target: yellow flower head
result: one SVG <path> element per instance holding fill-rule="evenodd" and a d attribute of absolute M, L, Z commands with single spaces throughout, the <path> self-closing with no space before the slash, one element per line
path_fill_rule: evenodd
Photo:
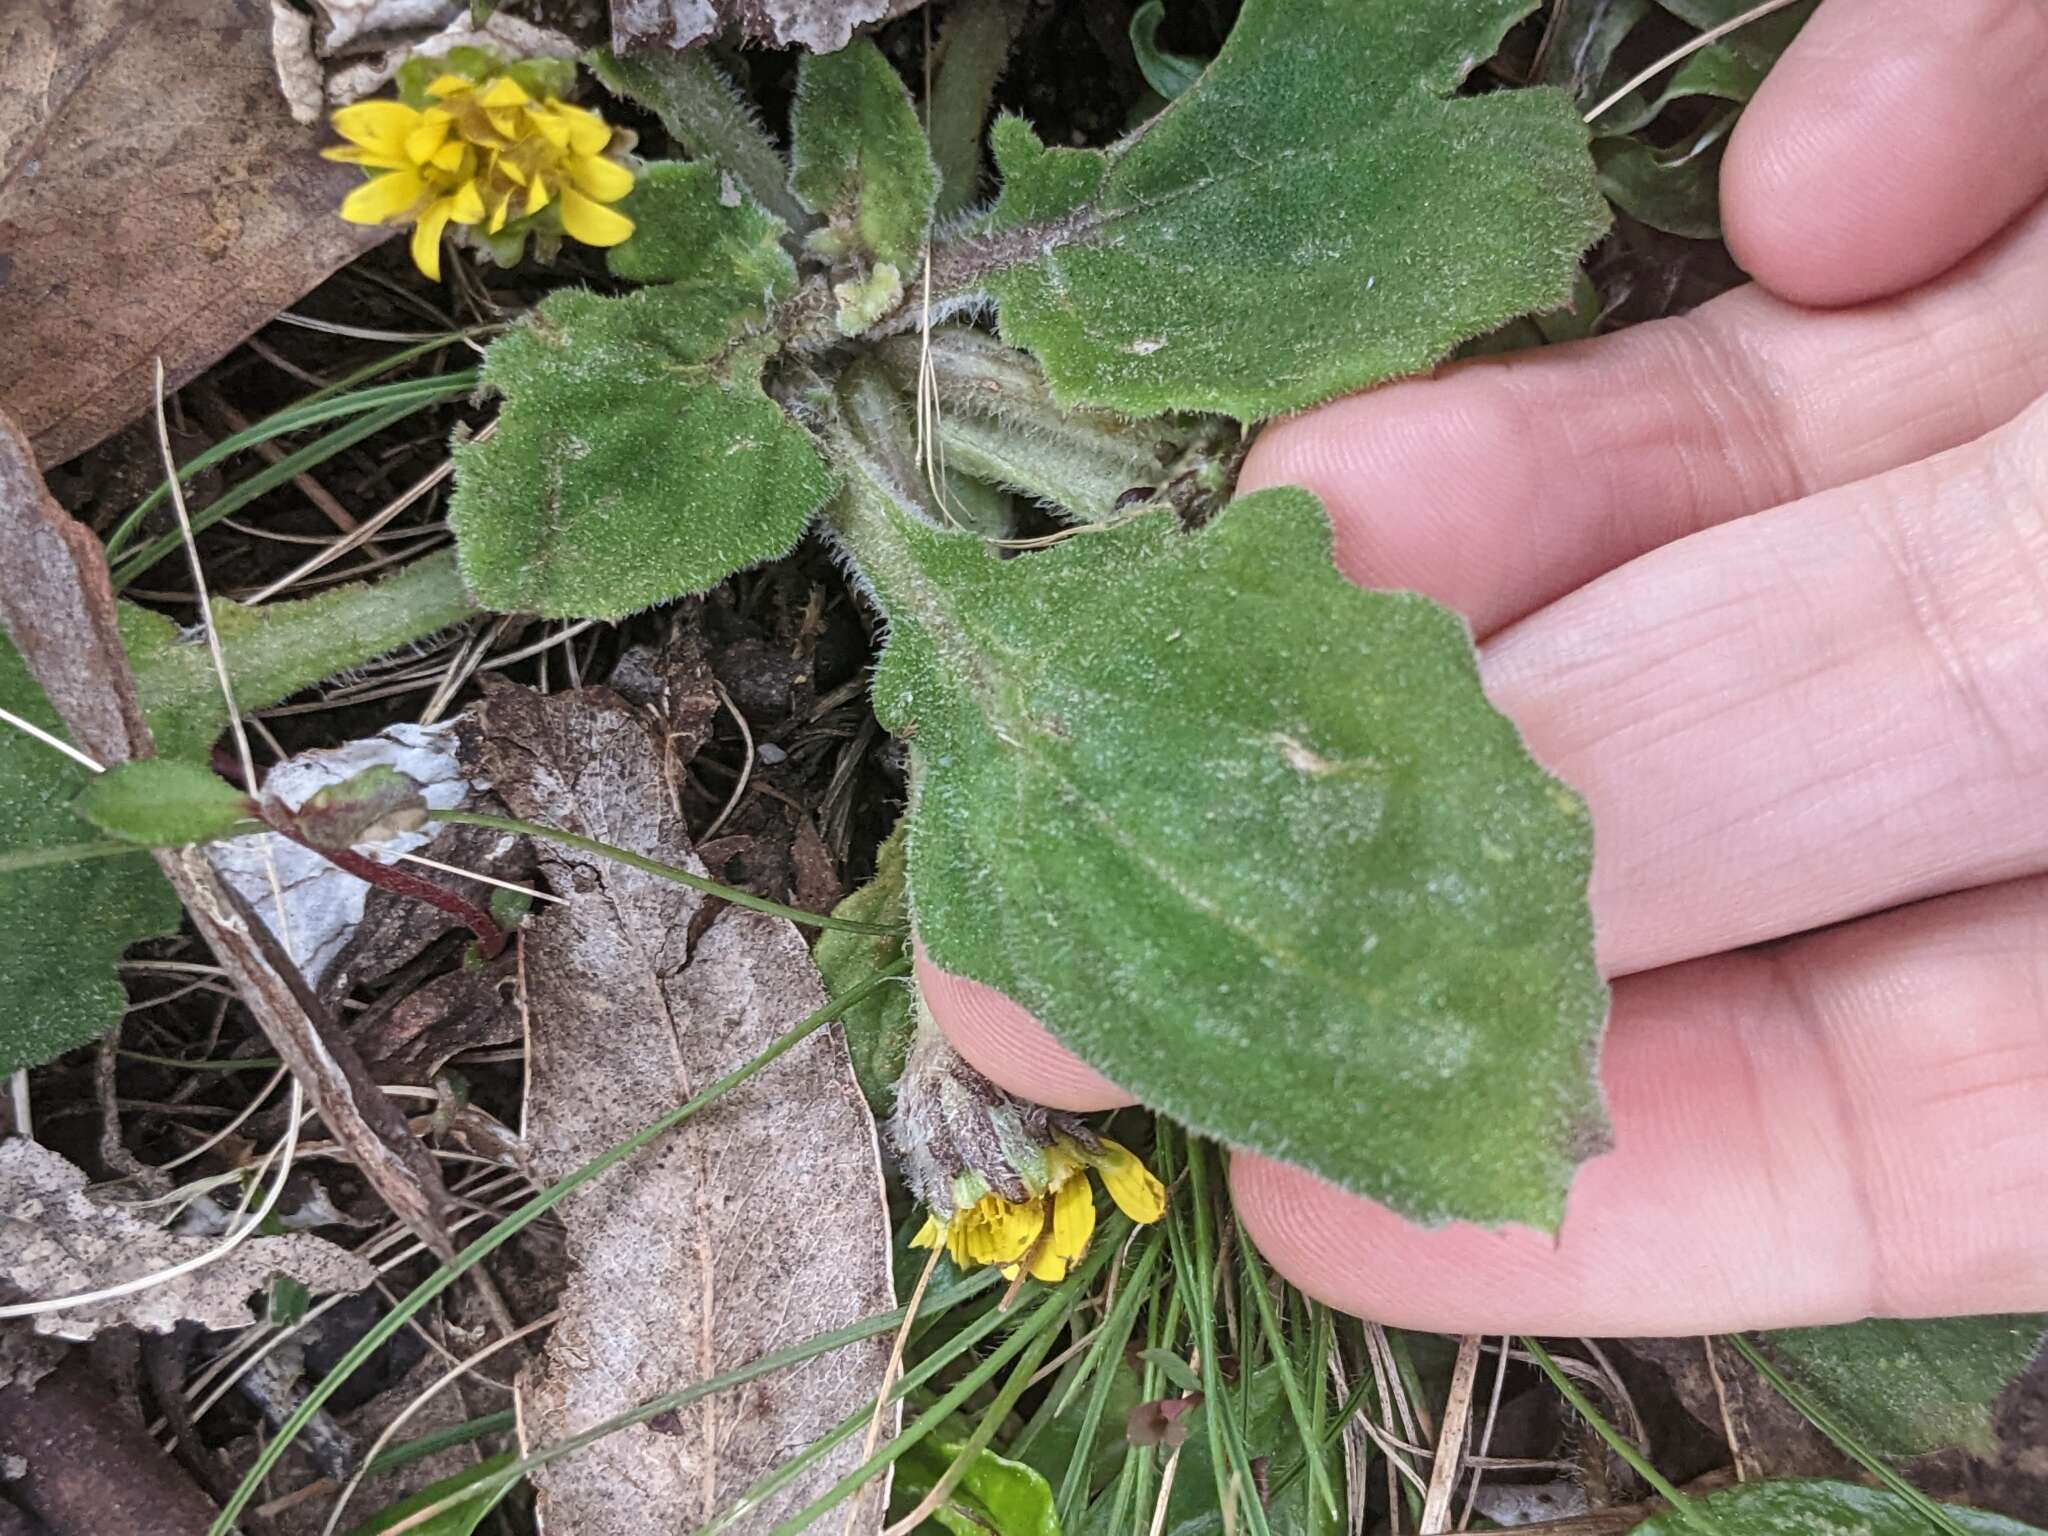
<path fill-rule="evenodd" d="M 992 1191 L 944 1220 L 932 1213 L 912 1242 L 913 1247 L 944 1248 L 960 1269 L 995 1264 L 1009 1280 L 1026 1271 L 1040 1281 L 1057 1282 L 1085 1255 L 1095 1227 L 1096 1211 L 1087 1173 L 1092 1169 L 1124 1216 L 1144 1225 L 1158 1220 L 1165 1210 L 1165 1188 L 1136 1155 L 1116 1142 L 1102 1138 L 1092 1149 L 1062 1135 L 1045 1149 L 1046 1182 L 1043 1190 L 1016 1201 Z"/>
<path fill-rule="evenodd" d="M 332 125 L 348 143 L 322 151 L 328 159 L 361 165 L 372 178 L 343 200 L 341 217 L 360 224 L 412 224 L 411 256 L 426 277 L 439 279 L 442 236 L 453 225 L 506 261 L 516 260 L 529 231 L 550 239 L 565 235 L 592 246 L 615 246 L 633 233 L 633 221 L 609 207 L 632 190 L 633 173 L 615 157 L 628 143 L 593 112 L 571 105 L 547 88 L 561 71 L 544 71 L 539 63 L 493 72 L 495 59 L 450 56 L 450 68 L 411 90 L 417 101 L 365 100 L 335 111 Z"/>

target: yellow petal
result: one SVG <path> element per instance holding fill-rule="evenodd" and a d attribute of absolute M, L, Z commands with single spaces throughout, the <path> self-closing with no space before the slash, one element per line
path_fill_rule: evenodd
<path fill-rule="evenodd" d="M 529 124 L 524 114 L 515 108 L 486 110 L 483 116 L 484 120 L 499 138 L 502 146 L 517 142 L 527 136 Z M 472 130 L 472 136 L 483 142 L 487 142 L 486 136 Z"/>
<path fill-rule="evenodd" d="M 573 185 L 587 196 L 601 203 L 617 202 L 631 191 L 634 181 L 632 173 L 616 161 L 590 156 L 573 158 L 570 168 L 570 178 Z"/>
<path fill-rule="evenodd" d="M 1134 1154 L 1118 1143 L 1104 1139 L 1101 1152 L 1091 1159 L 1105 1188 L 1118 1208 L 1132 1221 L 1147 1224 L 1157 1221 L 1165 1209 L 1165 1190 L 1161 1183 Z"/>
<path fill-rule="evenodd" d="M 1056 1251 L 1053 1242 L 1047 1241 L 1032 1254 L 1028 1262 L 1028 1269 L 1033 1278 L 1049 1283 L 1057 1283 L 1065 1278 L 1068 1268 L 1068 1261 Z"/>
<path fill-rule="evenodd" d="M 1096 1217 L 1092 1193 L 1086 1175 L 1074 1175 L 1054 1192 L 1051 1232 L 1048 1247 L 1064 1261 L 1077 1261 L 1085 1255 L 1094 1230 Z"/>
<path fill-rule="evenodd" d="M 570 151 L 573 137 L 570 125 L 554 113 L 541 109 L 529 109 L 527 119 L 530 129 L 554 149 L 565 153 Z"/>
<path fill-rule="evenodd" d="M 503 229 L 508 219 L 512 189 L 508 186 L 497 192 L 488 199 L 489 207 L 489 216 L 486 227 L 488 233 L 495 235 Z"/>
<path fill-rule="evenodd" d="M 482 222 L 486 215 L 486 206 L 480 189 L 475 180 L 466 182 L 447 200 L 450 204 L 450 217 L 456 224 L 473 225 Z"/>
<path fill-rule="evenodd" d="M 409 160 L 415 164 L 425 164 L 436 160 L 438 152 L 446 147 L 453 124 L 453 115 L 443 109 L 433 108 L 421 114 L 418 124 L 405 136 L 404 149 Z"/>
<path fill-rule="evenodd" d="M 421 113 L 399 101 L 378 99 L 362 101 L 340 108 L 331 115 L 331 122 L 336 131 L 351 142 L 384 157 L 396 157 L 402 164 L 406 138 L 418 125 Z"/>
<path fill-rule="evenodd" d="M 559 197 L 564 230 L 573 238 L 588 245 L 603 247 L 617 245 L 631 236 L 635 227 L 632 220 L 599 203 L 592 201 L 573 188 L 564 186 Z"/>
<path fill-rule="evenodd" d="M 428 193 L 426 182 L 412 170 L 394 170 L 378 176 L 352 191 L 344 200 L 339 211 L 343 219 L 356 224 L 379 224 L 399 221 L 409 216 Z"/>
<path fill-rule="evenodd" d="M 925 1222 L 918 1232 L 910 1241 L 910 1246 L 914 1248 L 934 1248 L 942 1245 L 945 1239 L 945 1228 L 940 1224 L 935 1216 L 928 1214 Z"/>
<path fill-rule="evenodd" d="M 450 218 L 452 199 L 443 197 L 435 200 L 422 213 L 414 229 L 411 241 L 411 254 L 419 270 L 431 280 L 439 281 L 441 275 L 440 258 L 442 234 Z"/>
<path fill-rule="evenodd" d="M 495 162 L 496 168 L 509 180 L 519 186 L 526 186 L 530 177 L 527 168 L 510 157 L 501 155 Z"/>
<path fill-rule="evenodd" d="M 577 155 L 596 155 L 610 143 L 612 129 L 598 114 L 551 97 L 546 106 L 567 130 L 567 145 Z"/>
<path fill-rule="evenodd" d="M 478 96 L 479 103 L 487 108 L 513 108 L 527 105 L 533 98 L 509 76 L 501 76 L 489 84 Z"/>
<path fill-rule="evenodd" d="M 360 165 L 370 169 L 385 170 L 410 169 L 410 163 L 402 153 L 395 156 L 353 145 L 339 145 L 324 147 L 320 152 L 323 158 L 331 161 Z"/>
<path fill-rule="evenodd" d="M 465 160 L 473 154 L 471 148 L 458 139 L 450 138 L 438 146 L 427 161 L 439 170 L 458 175 L 462 172 Z"/>
<path fill-rule="evenodd" d="M 451 72 L 439 76 L 427 86 L 426 93 L 438 99 L 443 99 L 464 94 L 474 89 L 474 83 L 466 77 Z"/>
<path fill-rule="evenodd" d="M 530 216 L 538 212 L 547 205 L 550 195 L 544 180 L 541 176 L 535 174 L 527 185 L 524 202 L 524 214 Z"/>
<path fill-rule="evenodd" d="M 1046 1215 L 1043 1202 L 1035 1199 L 1015 1205 L 995 1194 L 984 1198 L 965 1218 L 967 1252 L 975 1263 L 998 1265 L 1016 1262 L 1036 1243 L 1045 1226 Z"/>

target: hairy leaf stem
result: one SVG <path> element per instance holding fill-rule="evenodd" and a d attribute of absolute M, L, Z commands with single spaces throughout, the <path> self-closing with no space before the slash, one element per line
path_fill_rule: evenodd
<path fill-rule="evenodd" d="M 815 222 L 789 188 L 789 174 L 781 156 L 752 109 L 702 48 L 663 54 L 659 69 L 601 48 L 588 56 L 589 67 L 613 93 L 640 100 L 653 108 L 672 137 L 693 158 L 708 161 L 734 176 L 744 192 L 787 225 L 796 240 Z"/>

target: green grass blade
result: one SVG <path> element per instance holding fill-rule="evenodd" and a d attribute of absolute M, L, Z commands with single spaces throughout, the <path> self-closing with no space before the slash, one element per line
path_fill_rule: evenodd
<path fill-rule="evenodd" d="M 1187 1144 L 1192 1234 L 1186 1239 L 1194 1277 L 1193 1308 L 1204 1396 L 1204 1418 L 1208 1428 L 1219 1502 L 1228 1529 L 1233 1496 L 1251 1536 L 1271 1536 L 1265 1505 L 1261 1501 L 1238 1415 L 1231 1413 L 1231 1395 L 1221 1369 L 1222 1342 L 1215 1325 L 1214 1300 L 1217 1277 L 1215 1261 L 1219 1252 L 1206 1147 L 1190 1139 Z M 1248 1391 L 1251 1371 L 1239 1371 L 1239 1386 Z M 1242 1411 L 1246 1401 L 1240 1397 L 1237 1406 Z"/>
<path fill-rule="evenodd" d="M 446 397 L 433 393 L 391 404 L 362 415 L 349 424 L 326 433 L 237 484 L 191 515 L 192 532 L 200 532 L 302 473 L 327 461 L 342 451 Z M 126 559 L 112 572 L 115 588 L 126 587 L 156 563 L 183 549 L 183 532 L 174 530 L 154 539 Z"/>
<path fill-rule="evenodd" d="M 777 1525 L 768 1536 L 795 1536 L 817 1518 L 837 1505 L 927 1436 L 1016 1357 L 1042 1338 L 1047 1343 L 1075 1308 L 1121 1238 L 1121 1230 L 1112 1230 L 1107 1239 L 1035 1309 L 1030 1319 L 884 1447 L 805 1508 Z"/>
<path fill-rule="evenodd" d="M 782 1490 L 838 1444 L 866 1426 L 873 1410 L 864 1406 L 841 1421 L 828 1434 L 757 1481 L 701 1529 L 695 1536 L 717 1536 Z M 992 1307 L 911 1369 L 891 1388 L 890 1401 L 900 1401 L 1009 1320 L 1000 1308 Z M 983 1270 L 941 1303 L 929 1297 L 919 1316 L 936 1317 L 954 1303 L 986 1289 L 998 1278 L 995 1270 Z"/>
<path fill-rule="evenodd" d="M 1313 1492 L 1319 1498 L 1333 1521 L 1341 1521 L 1342 1514 L 1325 1467 L 1317 1422 L 1296 1370 L 1296 1362 L 1282 1334 L 1272 1302 L 1264 1265 L 1244 1228 L 1233 1212 L 1232 1219 L 1251 1300 L 1275 1368 L 1280 1372 L 1283 1391 L 1300 1436 Z M 1319 1406 L 1323 1395 L 1317 1381 L 1315 1397 Z M 1240 1372 L 1241 1379 L 1249 1379 L 1250 1372 Z"/>
<path fill-rule="evenodd" d="M 1664 1499 L 1681 1522 L 1704 1536 L 1718 1536 L 1717 1528 L 1698 1506 L 1659 1473 L 1628 1439 L 1606 1420 L 1556 1363 L 1537 1339 L 1524 1335 L 1522 1345 L 1564 1399 L 1635 1473 Z"/>
<path fill-rule="evenodd" d="M 1093 1384 L 1083 1413 L 1073 1457 L 1066 1470 L 1056 1496 L 1055 1511 L 1061 1532 L 1080 1530 L 1079 1511 L 1088 1494 L 1086 1480 L 1099 1427 L 1116 1379 L 1116 1363 L 1120 1361 L 1137 1317 L 1138 1307 L 1151 1294 L 1151 1274 L 1165 1245 L 1165 1233 L 1156 1230 L 1147 1235 L 1121 1292 L 1066 1396 L 1068 1400 L 1094 1370 Z M 1068 1403 L 1063 1399 L 1057 1412 L 1064 1412 Z"/>
<path fill-rule="evenodd" d="M 619 862 L 677 884 L 715 896 L 734 905 L 786 919 L 804 926 L 875 936 L 899 937 L 901 929 L 815 913 L 780 903 L 711 880 L 687 870 L 557 828 L 512 818 L 480 813 L 434 811 L 431 820 L 508 831 L 555 842 Z"/>
<path fill-rule="evenodd" d="M 291 432 L 417 398 L 430 403 L 467 393 L 475 388 L 479 377 L 474 369 L 427 379 L 407 380 L 345 394 L 321 392 L 285 408 L 201 451 L 179 467 L 179 479 L 188 483 L 204 471 L 246 449 Z M 109 563 L 117 558 L 135 534 L 144 518 L 168 499 L 168 484 L 160 484 L 130 510 L 105 541 Z"/>
<path fill-rule="evenodd" d="M 515 1427 L 515 1414 L 508 1409 L 424 1434 L 389 1447 L 372 1460 L 366 1469 L 366 1477 L 391 1472 L 444 1450 L 495 1434 L 510 1431 Z"/>

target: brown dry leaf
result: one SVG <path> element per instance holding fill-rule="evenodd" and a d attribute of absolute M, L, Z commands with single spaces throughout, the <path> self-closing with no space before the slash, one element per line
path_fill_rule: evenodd
<path fill-rule="evenodd" d="M 619 48 L 665 48 L 680 50 L 699 46 L 727 28 L 735 28 L 745 40 L 774 47 L 803 47 L 816 52 L 835 52 L 845 47 L 856 29 L 899 16 L 915 8 L 922 0 L 611 0 L 613 34 Z"/>
<path fill-rule="evenodd" d="M 317 158 L 325 129 L 293 122 L 272 69 L 268 0 L 19 0 L 0 26 L 0 336 L 0 405 L 24 428 L 45 466 L 71 458 L 141 412 L 150 398 L 150 362 L 161 354 L 172 386 L 185 382 L 336 269 L 390 234 L 343 223 L 334 211 L 361 173 Z"/>
<path fill-rule="evenodd" d="M 87 1197 L 85 1173 L 36 1142 L 17 1137 L 0 1142 L 0 1279 L 19 1301 L 58 1297 L 96 1290 L 167 1268 L 218 1246 L 215 1237 L 171 1234 L 119 1207 L 97 1204 Z M 125 1296 L 34 1317 L 36 1332 L 74 1340 L 88 1339 L 104 1328 L 125 1324 L 164 1333 L 186 1319 L 216 1330 L 242 1329 L 254 1321 L 248 1299 L 281 1272 L 317 1292 L 354 1291 L 376 1282 L 375 1267 L 355 1254 L 310 1234 L 250 1238 L 213 1263 Z"/>
<path fill-rule="evenodd" d="M 526 1381 L 525 1425 L 534 1444 L 548 1443 L 640 1402 L 892 1307 L 889 1231 L 874 1127 L 836 1028 L 806 1042 L 729 1096 L 562 1207 L 574 1269 L 546 1355 Z M 570 901 L 533 921 L 522 935 L 531 1023 L 526 1135 L 540 1180 L 555 1180 L 742 1063 L 825 1001 L 799 931 L 789 922 L 726 906 L 629 868 L 542 845 L 542 876 Z M 548 1526 L 589 1536 L 650 1536 L 699 1526 L 765 1473 L 876 1397 L 890 1345 L 878 1337 L 719 1396 L 662 1423 L 618 1432 L 536 1475 Z M 485 762 L 496 790 L 517 815 L 549 822 L 660 860 L 696 867 L 649 727 L 610 689 L 547 697 L 501 686 L 483 704 Z M 759 1533 L 858 1464 L 860 1446 L 851 1439 L 733 1529 Z"/>
<path fill-rule="evenodd" d="M 99 541 L 49 496 L 30 446 L 11 420 L 0 414 L 0 548 L 8 551 L 8 580 L 0 590 L 0 624 L 83 750 L 109 764 L 152 752 L 152 739 L 135 694 L 117 627 L 115 598 Z M 9 111 L 5 98 L 0 96 L 0 115 Z"/>

